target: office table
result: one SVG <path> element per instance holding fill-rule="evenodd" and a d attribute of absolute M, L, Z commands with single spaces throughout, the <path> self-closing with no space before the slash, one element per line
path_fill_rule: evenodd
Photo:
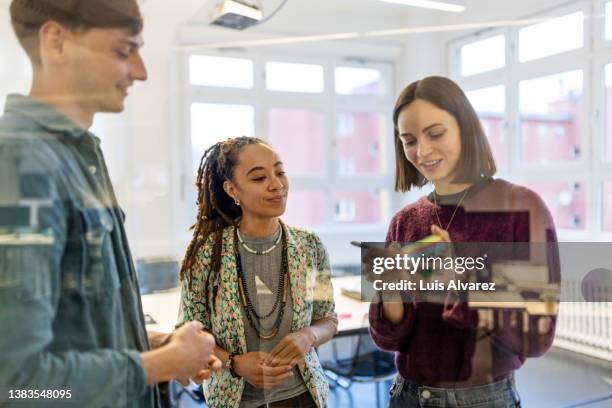
<path fill-rule="evenodd" d="M 347 336 L 362 333 L 367 330 L 368 324 L 367 316 L 370 304 L 341 294 L 343 289 L 360 292 L 360 276 L 332 277 L 332 283 L 334 290 L 334 299 L 336 303 L 336 312 L 338 316 L 338 336 Z M 172 331 L 177 321 L 180 301 L 180 288 L 176 288 L 166 291 L 153 293 L 142 296 L 142 304 L 147 322 L 146 326 L 147 330 L 166 332 Z"/>

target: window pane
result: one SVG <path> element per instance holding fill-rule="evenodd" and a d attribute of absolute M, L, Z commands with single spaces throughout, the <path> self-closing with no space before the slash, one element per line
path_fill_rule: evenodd
<path fill-rule="evenodd" d="M 491 87 L 483 88 L 466 92 L 467 96 L 480 118 L 483 129 L 488 139 L 492 149 L 496 163 L 500 167 L 505 167 L 507 164 L 507 148 L 503 126 L 505 109 L 505 87 L 500 85 Z"/>
<path fill-rule="evenodd" d="M 605 122 L 606 126 L 605 147 L 605 157 L 608 161 L 612 161 L 612 64 L 608 64 L 605 68 L 606 83 L 605 98 Z"/>
<path fill-rule="evenodd" d="M 323 66 L 315 65 L 292 63 L 270 62 L 266 64 L 266 81 L 267 89 L 273 91 L 283 91 L 313 93 L 322 93 L 324 89 Z"/>
<path fill-rule="evenodd" d="M 612 2 L 607 2 L 605 5 L 605 36 L 606 40 L 611 40 L 612 38 Z"/>
<path fill-rule="evenodd" d="M 253 88 L 253 61 L 245 59 L 194 55 L 189 58 L 190 72 L 190 81 L 191 85 L 210 86 L 240 88 Z"/>
<path fill-rule="evenodd" d="M 337 67 L 335 70 L 335 93 L 343 95 L 386 94 L 385 84 L 382 78 L 382 74 L 379 70 L 367 68 L 343 67 Z"/>
<path fill-rule="evenodd" d="M 318 226 L 325 223 L 326 213 L 326 194 L 322 191 L 309 191 L 289 190 L 286 213 L 281 218 L 290 225 L 309 227 Z"/>
<path fill-rule="evenodd" d="M 607 182 L 603 183 L 603 230 L 607 232 L 612 232 L 612 180 Z"/>
<path fill-rule="evenodd" d="M 461 47 L 461 75 L 468 76 L 497 69 L 504 67 L 505 63 L 505 38 L 502 34 L 501 35 L 470 43 Z M 486 59 L 482 57 L 486 55 Z"/>
<path fill-rule="evenodd" d="M 280 156 L 290 177 L 297 176 L 322 174 L 324 169 L 324 115 L 320 112 L 306 110 L 274 108 L 268 111 L 269 141 Z"/>
<path fill-rule="evenodd" d="M 519 58 L 520 62 L 524 62 L 556 54 L 583 47 L 584 43 L 584 17 L 583 12 L 576 12 L 571 14 L 556 18 L 524 28 L 519 31 Z"/>
<path fill-rule="evenodd" d="M 544 201 L 553 217 L 556 228 L 581 230 L 585 228 L 586 216 L 586 186 L 580 182 L 545 182 L 541 183 L 527 183 L 527 186 L 535 191 Z"/>
<path fill-rule="evenodd" d="M 197 169 L 202 155 L 207 148 L 217 142 L 231 137 L 246 136 L 252 136 L 254 133 L 254 110 L 253 106 L 241 105 L 215 104 L 195 103 L 191 105 L 191 137 L 193 157 L 193 169 Z"/>
<path fill-rule="evenodd" d="M 544 163 L 577 160 L 581 153 L 580 142 L 581 112 L 581 106 L 583 83 L 583 76 L 582 71 L 572 71 L 564 73 L 523 81 L 519 85 L 519 102 L 521 122 L 521 143 L 522 161 L 529 163 Z"/>
<path fill-rule="evenodd" d="M 333 195 L 334 209 L 334 221 L 340 223 L 378 223 L 382 221 L 389 208 L 389 196 L 386 191 L 375 189 L 370 190 L 356 190 L 334 191 Z"/>
<path fill-rule="evenodd" d="M 337 173 L 341 176 L 350 176 L 362 174 L 384 174 L 385 152 L 383 145 L 386 136 L 385 127 L 385 119 L 382 114 L 363 112 L 340 112 L 337 118 Z"/>

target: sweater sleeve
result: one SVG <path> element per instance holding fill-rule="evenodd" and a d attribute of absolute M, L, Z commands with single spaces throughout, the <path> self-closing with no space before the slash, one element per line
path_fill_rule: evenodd
<path fill-rule="evenodd" d="M 397 325 L 387 320 L 384 315 L 382 302 L 379 301 L 371 304 L 369 311 L 369 322 L 370 326 L 369 331 L 374 343 L 381 349 L 387 351 L 407 351 L 410 338 L 413 330 L 416 312 L 416 308 L 414 303 L 404 302 L 404 315 L 402 320 Z"/>
<path fill-rule="evenodd" d="M 404 308 L 404 314 L 402 320 L 396 324 L 389 321 L 385 318 L 384 313 L 382 300 L 379 295 L 378 301 L 370 304 L 369 314 L 370 334 L 375 344 L 384 351 L 407 351 L 414 324 L 417 308 L 415 302 L 409 302 L 407 298 L 403 304 Z M 398 241 L 398 216 L 395 216 L 390 223 L 386 237 L 386 243 Z"/>

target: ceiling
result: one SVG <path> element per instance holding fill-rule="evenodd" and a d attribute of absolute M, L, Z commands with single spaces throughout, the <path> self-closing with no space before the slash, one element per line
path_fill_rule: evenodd
<path fill-rule="evenodd" d="M 370 0 L 288 0 L 285 6 L 272 19 L 261 26 L 244 30 L 241 35 L 231 34 L 234 40 L 246 39 L 256 34 L 263 34 L 277 36 L 296 36 L 354 32 L 361 33 L 384 30 L 408 28 L 428 28 L 435 27 L 439 30 L 446 26 L 477 22 L 486 27 L 487 22 L 522 18 L 537 11 L 552 7 L 556 4 L 567 3 L 563 0 L 514 0 L 510 2 L 503 0 L 467 0 L 465 13 L 453 13 L 430 10 Z M 204 5 L 198 9 L 188 21 L 188 25 L 211 29 L 211 33 L 218 33 L 220 29 L 208 25 L 208 17 L 211 7 L 221 0 L 204 0 Z M 367 42 L 379 42 L 399 45 L 406 41 L 406 34 L 396 35 L 372 36 L 367 38 Z M 280 4 L 282 0 L 261 0 L 265 14 L 271 12 Z"/>
<path fill-rule="evenodd" d="M 540 11 L 562 4 L 575 3 L 579 1 L 555 0 L 466 0 L 466 11 L 462 13 L 453 13 L 430 10 L 370 0 L 288 0 L 286 4 L 272 19 L 261 26 L 251 28 L 240 32 L 208 25 L 208 17 L 211 7 L 222 0 L 182 0 L 169 6 L 168 0 L 140 0 L 146 19 L 154 24 L 166 24 L 185 25 L 198 28 L 201 34 L 209 34 L 208 38 L 235 41 L 247 40 L 258 36 L 273 37 L 284 37 L 344 33 L 357 33 L 376 32 L 395 29 L 411 29 L 413 32 L 362 37 L 358 40 L 374 44 L 379 43 L 394 45 L 403 45 L 408 36 L 418 35 L 419 32 L 444 31 L 453 26 L 449 34 L 458 36 L 461 32 L 461 25 L 476 23 L 484 29 L 488 23 L 522 18 Z M 275 9 L 283 0 L 259 0 L 263 7 L 265 15 Z M 0 0 L 0 8 L 8 6 L 12 0 Z"/>

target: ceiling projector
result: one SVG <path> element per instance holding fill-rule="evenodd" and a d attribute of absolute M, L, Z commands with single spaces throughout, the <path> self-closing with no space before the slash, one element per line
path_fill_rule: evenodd
<path fill-rule="evenodd" d="M 241 30 L 257 24 L 262 20 L 263 14 L 260 8 L 255 4 L 250 4 L 237 0 L 224 0 L 224 1 L 216 5 L 211 12 L 210 21 L 211 24 L 219 25 L 224 27 Z"/>

